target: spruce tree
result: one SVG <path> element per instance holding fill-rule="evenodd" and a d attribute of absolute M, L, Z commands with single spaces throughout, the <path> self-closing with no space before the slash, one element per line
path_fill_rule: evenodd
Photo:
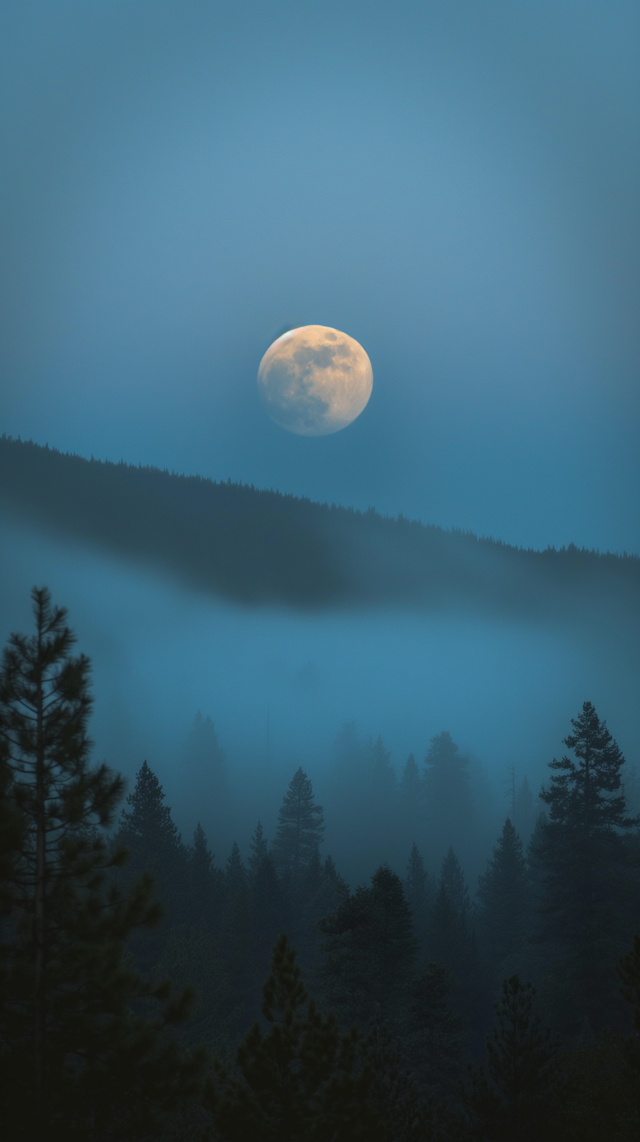
<path fill-rule="evenodd" d="M 71 654 L 75 639 L 66 622 L 66 611 L 53 605 L 46 588 L 32 591 L 35 631 L 32 636 L 11 635 L 0 669 L 0 755 L 4 783 L 2 813 L 20 826 L 14 832 L 14 849 L 0 896 L 8 913 L 2 927 L 2 1012 L 0 1016 L 0 1114 L 8 1138 L 19 1139 L 102 1137 L 113 1130 L 134 1133 L 144 1120 L 148 1125 L 167 1109 L 172 1097 L 184 1094 L 188 1075 L 163 1029 L 185 1013 L 186 995 L 152 1023 L 133 1012 L 140 1001 L 167 998 L 167 988 L 148 986 L 126 959 L 124 942 L 136 926 L 154 923 L 158 914 L 147 878 L 125 895 L 110 876 L 126 857 L 122 849 L 114 850 L 105 831 L 112 823 L 124 782 L 104 765 L 91 767 L 87 725 L 91 704 L 88 658 Z"/>
<path fill-rule="evenodd" d="M 480 903 L 479 923 L 483 944 L 494 966 L 522 949 L 531 905 L 527 870 L 521 841 L 508 817 L 487 866 L 486 872 L 479 877 L 478 896 Z"/>
<path fill-rule="evenodd" d="M 624 757 L 591 703 L 585 702 L 564 743 L 574 753 L 576 761 L 566 755 L 549 763 L 552 774 L 550 786 L 542 789 L 541 798 L 548 808 L 549 820 L 542 830 L 537 856 L 544 869 L 544 892 L 539 936 L 556 944 L 561 957 L 554 970 L 563 984 L 566 1015 L 578 1027 L 586 1015 L 595 1029 L 603 1024 L 613 1001 L 613 966 L 623 947 L 626 896 L 631 894 L 623 833 L 638 822 L 628 815 L 621 778 Z"/>
<path fill-rule="evenodd" d="M 294 885 L 299 884 L 305 870 L 312 858 L 315 850 L 321 842 L 324 831 L 323 814 L 322 808 L 315 803 L 311 781 L 300 767 L 292 779 L 279 811 L 273 852 L 276 868 Z"/>
<path fill-rule="evenodd" d="M 422 782 L 420 776 L 419 769 L 413 754 L 411 753 L 408 758 L 402 773 L 399 792 L 399 807 L 402 836 L 416 843 L 423 831 L 424 803 Z"/>
<path fill-rule="evenodd" d="M 323 1016 L 308 998 L 293 951 L 282 934 L 274 947 L 270 974 L 263 988 L 262 1014 L 267 1026 L 266 1033 L 257 1022 L 241 1043 L 237 1053 L 237 1077 L 218 1062 L 205 1093 L 204 1103 L 212 1117 L 216 1137 L 222 1142 L 359 1142 L 375 1142 L 383 1136 L 368 1099 L 371 1078 L 367 1071 L 357 1076 L 355 1034 L 340 1035 L 334 1016 Z"/>

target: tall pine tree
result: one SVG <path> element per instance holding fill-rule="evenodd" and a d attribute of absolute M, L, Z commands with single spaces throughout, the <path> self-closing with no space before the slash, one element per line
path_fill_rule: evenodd
<path fill-rule="evenodd" d="M 0 756 L 3 780 L 1 816 L 9 817 L 15 850 L 2 870 L 6 878 L 0 893 L 7 914 L 2 926 L 0 1044 L 0 1114 L 6 1135 L 12 1139 L 105 1137 L 112 1132 L 134 1134 L 144 1121 L 150 1127 L 167 1109 L 173 1095 L 183 1094 L 190 1078 L 163 1028 L 185 1012 L 186 996 L 152 1023 L 133 1011 L 142 999 L 168 998 L 166 987 L 150 988 L 127 961 L 124 942 L 136 926 L 153 923 L 158 918 L 148 879 L 137 883 L 128 895 L 115 886 L 110 874 L 125 860 L 124 850 L 114 850 L 105 831 L 111 825 L 123 787 L 122 779 L 103 765 L 91 767 L 87 726 L 91 705 L 88 658 L 72 653 L 75 637 L 67 625 L 65 610 L 53 606 L 46 588 L 32 591 L 35 633 L 31 636 L 12 634 L 0 668 Z"/>
<path fill-rule="evenodd" d="M 305 871 L 322 839 L 324 828 L 323 809 L 315 803 L 311 781 L 300 766 L 292 778 L 278 815 L 278 821 L 273 849 L 273 856 L 277 868 L 294 886 L 299 884 Z"/>
<path fill-rule="evenodd" d="M 605 723 L 601 722 L 592 703 L 586 701 L 578 717 L 572 720 L 573 731 L 563 742 L 573 752 L 575 760 L 566 755 L 550 763 L 552 775 L 549 787 L 542 790 L 540 797 L 549 809 L 549 820 L 541 831 L 536 857 L 543 867 L 544 884 L 540 936 L 554 943 L 561 954 L 554 971 L 562 983 L 567 1016 L 577 1029 L 586 1015 L 594 1029 L 602 1025 L 614 1000 L 613 966 L 623 948 L 625 937 L 625 904 L 632 893 L 623 834 L 638 822 L 628 815 L 621 775 L 624 758 Z"/>

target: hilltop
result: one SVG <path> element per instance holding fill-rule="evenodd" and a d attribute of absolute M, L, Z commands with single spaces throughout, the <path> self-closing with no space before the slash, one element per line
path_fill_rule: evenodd
<path fill-rule="evenodd" d="M 244 604 L 289 606 L 302 609 L 398 606 L 438 609 L 457 607 L 499 616 L 556 622 L 621 612 L 635 624 L 640 614 L 640 559 L 633 555 L 604 554 L 575 547 L 539 551 L 516 548 L 496 540 L 405 519 L 384 517 L 372 509 L 364 512 L 238 484 L 176 474 L 154 468 L 87 459 L 5 436 L 0 439 L 0 504 L 41 528 L 170 574 L 185 585 Z"/>

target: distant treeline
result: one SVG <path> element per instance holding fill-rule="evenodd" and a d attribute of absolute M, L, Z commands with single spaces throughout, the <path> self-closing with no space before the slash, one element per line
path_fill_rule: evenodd
<path fill-rule="evenodd" d="M 304 609 L 397 605 L 433 608 L 461 607 L 496 615 L 555 622 L 584 619 L 586 606 L 599 624 L 616 613 L 635 624 L 640 614 L 640 557 L 604 554 L 575 547 L 539 551 L 519 549 L 498 541 L 405 519 L 384 517 L 372 509 L 363 512 L 239 484 L 225 483 L 143 467 L 83 458 L 5 436 L 0 439 L 0 502 L 39 525 L 121 556 L 170 572 L 190 586 L 250 605 L 279 604 Z"/>

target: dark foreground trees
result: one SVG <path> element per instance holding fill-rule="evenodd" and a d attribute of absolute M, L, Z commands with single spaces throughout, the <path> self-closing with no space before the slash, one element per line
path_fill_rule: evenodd
<path fill-rule="evenodd" d="M 549 1030 L 543 1030 L 533 1007 L 534 991 L 530 984 L 523 984 L 516 974 L 503 983 L 501 1002 L 495 1006 L 496 1020 L 492 1034 L 486 1041 L 487 1066 L 472 1070 L 470 1087 L 465 1100 L 470 1136 L 483 1142 L 542 1142 L 549 1137 L 553 1110 L 551 1091 L 556 1078 L 553 1065 L 559 1047 Z"/>
<path fill-rule="evenodd" d="M 212 1117 L 217 1138 L 222 1142 L 377 1142 L 383 1135 L 368 1100 L 371 1076 L 367 1070 L 357 1070 L 355 1033 L 340 1034 L 335 1016 L 323 1016 L 308 997 L 286 936 L 282 935 L 274 947 L 270 974 L 263 988 L 262 1014 L 269 1027 L 265 1033 L 257 1022 L 238 1048 L 235 1076 L 218 1063 L 204 1095 L 204 1103 Z"/>
<path fill-rule="evenodd" d="M 623 834 L 639 822 L 627 813 L 621 770 L 626 760 L 592 704 L 586 701 L 579 716 L 572 721 L 573 732 L 563 742 L 577 759 L 566 756 L 551 762 L 551 784 L 540 793 L 549 810 L 549 819 L 540 832 L 534 854 L 541 870 L 543 882 L 540 935 L 559 950 L 553 972 L 561 985 L 556 1001 L 564 1007 L 565 1017 L 577 1032 L 585 1015 L 594 1030 L 605 1025 L 616 996 L 614 967 L 628 937 L 627 930 L 636 892 Z"/>
<path fill-rule="evenodd" d="M 164 1030 L 185 1015 L 188 994 L 171 1003 L 167 984 L 152 988 L 127 961 L 124 942 L 135 926 L 151 924 L 158 918 L 149 880 L 142 880 L 126 895 L 110 882 L 109 873 L 126 859 L 124 850 L 113 851 L 103 830 L 111 824 L 122 790 L 122 779 L 103 766 L 90 767 L 87 721 L 91 706 L 88 659 L 72 655 L 74 636 L 66 624 L 66 611 L 52 605 L 47 589 L 33 589 L 34 635 L 12 635 L 0 669 L 0 748 L 2 815 L 11 825 L 12 849 L 3 862 L 2 898 L 4 906 L 0 930 L 0 1115 L 4 1136 L 12 1139 L 107 1138 L 115 1129 L 134 1139 L 152 1127 L 194 1084 L 200 1062 L 181 1060 Z M 146 1005 L 150 1018 L 143 1018 L 141 1004 Z"/>

